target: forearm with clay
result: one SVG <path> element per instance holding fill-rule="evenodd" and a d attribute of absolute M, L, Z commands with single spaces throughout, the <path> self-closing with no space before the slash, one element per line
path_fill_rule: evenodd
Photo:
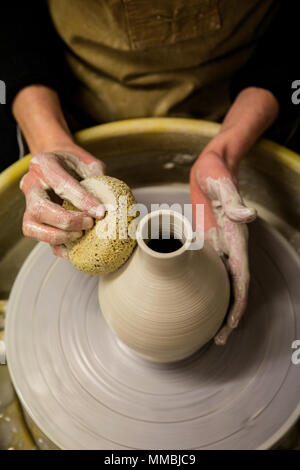
<path fill-rule="evenodd" d="M 28 237 L 47 242 L 54 246 L 54 253 L 61 255 L 66 251 L 57 247 L 81 236 L 84 229 L 90 228 L 93 224 L 93 218 L 102 218 L 104 214 L 104 208 L 100 201 L 84 190 L 77 180 L 64 168 L 69 167 L 76 171 L 80 177 L 85 178 L 104 174 L 104 164 L 75 143 L 65 120 L 57 93 L 50 88 L 40 85 L 32 85 L 21 90 L 14 99 L 12 109 L 15 118 L 19 125 L 33 156 L 30 163 L 29 172 L 23 177 L 20 186 L 26 196 L 26 210 L 23 221 L 23 232 Z M 48 194 L 50 188 L 59 196 L 68 200 L 82 212 L 68 211 L 51 201 Z"/>

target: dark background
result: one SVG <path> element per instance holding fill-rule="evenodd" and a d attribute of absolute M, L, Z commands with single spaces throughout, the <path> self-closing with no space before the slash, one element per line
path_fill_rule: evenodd
<path fill-rule="evenodd" d="M 14 162 L 19 159 L 19 147 L 17 142 L 16 133 L 16 123 L 11 119 L 9 119 L 7 115 L 4 111 L 6 105 L 0 104 L 0 171 L 4 170 L 8 166 Z"/>

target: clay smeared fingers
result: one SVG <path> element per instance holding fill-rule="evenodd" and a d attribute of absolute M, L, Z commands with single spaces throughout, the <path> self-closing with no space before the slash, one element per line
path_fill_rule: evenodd
<path fill-rule="evenodd" d="M 228 338 L 234 329 L 229 326 L 230 325 L 224 324 L 226 325 L 222 326 L 218 333 L 215 335 L 214 340 L 215 344 L 217 345 L 224 346 L 226 343 Z"/>
<path fill-rule="evenodd" d="M 224 210 L 227 216 L 231 220 L 236 223 L 249 223 L 256 219 L 257 213 L 256 209 L 248 207 L 244 205 L 235 205 L 237 206 L 230 205 L 230 206 L 225 208 Z"/>
<path fill-rule="evenodd" d="M 230 310 L 227 316 L 226 323 L 216 336 L 215 340 L 217 344 L 225 344 L 227 339 L 233 328 L 236 328 L 246 308 L 249 280 L 248 257 L 247 248 L 248 234 L 245 223 L 253 220 L 256 215 L 256 211 L 245 206 L 238 192 L 234 179 L 220 158 L 212 153 L 210 153 L 209 158 L 200 160 L 198 166 L 194 172 L 194 177 L 191 171 L 191 190 L 194 181 L 199 184 L 201 199 L 208 198 L 210 203 L 205 203 L 205 208 L 209 214 L 212 210 L 216 224 L 211 223 L 208 230 L 206 226 L 206 238 L 219 254 L 225 253 L 228 257 L 228 264 L 230 273 L 232 280 L 234 300 Z M 211 214 L 209 219 L 213 220 Z"/>
<path fill-rule="evenodd" d="M 41 178 L 35 171 L 30 171 L 24 175 L 21 180 L 19 185 L 20 189 L 25 193 L 26 199 L 31 194 L 33 190 L 38 191 L 36 190 L 42 191 L 45 197 L 47 197 L 47 194 L 46 189 L 48 189 L 48 187 L 44 181 Z"/>
<path fill-rule="evenodd" d="M 227 166 L 222 156 L 214 152 L 210 151 L 203 156 L 196 164 L 196 177 L 199 185 L 202 190 L 209 198 L 213 202 L 220 203 L 226 216 L 231 220 L 238 223 L 247 223 L 253 221 L 256 216 L 256 210 L 245 205 L 237 189 L 237 183 L 235 178 L 230 170 Z"/>
<path fill-rule="evenodd" d="M 41 224 L 33 219 L 28 213 L 25 213 L 23 220 L 23 224 L 22 228 L 23 230 L 23 234 L 27 237 L 38 241 L 42 241 L 48 243 L 52 245 L 59 245 L 67 243 L 74 241 L 82 236 L 82 231 L 76 231 L 69 232 L 56 228 Z"/>
<path fill-rule="evenodd" d="M 220 203 L 221 206 L 226 216 L 235 223 L 248 223 L 254 220 L 257 214 L 256 210 L 245 205 L 239 193 L 235 184 L 231 178 L 227 177 L 223 177 L 216 179 L 210 178 L 206 178 L 206 190 L 208 195 L 215 204 Z"/>
<path fill-rule="evenodd" d="M 235 328 L 237 327 L 246 308 L 247 302 L 249 282 L 250 278 L 248 260 L 248 227 L 244 224 L 237 224 L 227 219 L 224 223 L 223 233 L 222 234 L 225 251 L 228 256 L 228 264 L 232 281 L 233 293 L 234 300 L 227 317 L 227 323 L 230 328 Z"/>
<path fill-rule="evenodd" d="M 21 182 L 20 187 L 24 191 L 26 198 L 26 208 L 29 215 L 37 222 L 45 224 L 68 231 L 79 231 L 88 229 L 92 227 L 94 222 L 92 218 L 78 211 L 68 211 L 51 201 L 45 188 L 45 184 L 32 169 L 31 173 L 27 173 Z"/>
<path fill-rule="evenodd" d="M 100 176 L 105 174 L 105 166 L 103 162 L 97 159 L 91 155 L 83 149 L 80 149 L 80 159 L 76 155 L 65 152 L 60 152 L 56 153 L 59 157 L 63 159 L 68 166 L 74 170 L 83 178 Z"/>
<path fill-rule="evenodd" d="M 256 218 L 257 213 L 255 209 L 250 207 L 247 207 L 244 203 L 234 183 L 229 179 L 225 179 L 219 186 L 220 201 L 222 205 L 224 211 L 227 217 L 232 221 L 238 223 L 248 223 L 252 221 Z"/>
<path fill-rule="evenodd" d="M 246 309 L 247 303 L 247 297 L 248 291 L 249 281 L 240 277 L 233 280 L 233 284 L 234 302 L 232 307 L 229 312 L 227 321 L 228 325 L 232 328 L 236 328 L 238 325 Z"/>
<path fill-rule="evenodd" d="M 44 153 L 32 158 L 31 165 L 32 169 L 45 181 L 47 185 L 53 189 L 58 196 L 71 202 L 75 207 L 93 217 L 99 219 L 103 218 L 105 213 L 105 209 L 98 199 L 84 189 L 77 180 L 74 179 L 61 165 L 58 157 L 50 153 Z"/>
<path fill-rule="evenodd" d="M 53 253 L 55 256 L 67 259 L 69 258 L 68 254 L 68 250 L 65 245 L 53 245 L 55 246 L 51 246 Z"/>
<path fill-rule="evenodd" d="M 67 231 L 78 231 L 90 229 L 94 223 L 93 218 L 85 215 L 84 213 L 76 211 L 69 211 L 49 200 L 37 196 L 34 201 L 29 205 L 28 210 L 31 216 L 38 222 L 42 223 Z"/>

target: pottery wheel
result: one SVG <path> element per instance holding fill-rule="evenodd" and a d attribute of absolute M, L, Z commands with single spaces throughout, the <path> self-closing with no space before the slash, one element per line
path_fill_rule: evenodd
<path fill-rule="evenodd" d="M 59 448 L 72 449 L 243 449 L 266 448 L 274 444 L 299 415 L 300 366 L 291 364 L 292 342 L 300 337 L 300 291 L 299 287 L 300 265 L 297 257 L 284 239 L 264 222 L 259 220 L 250 225 L 250 250 L 251 282 L 248 308 L 239 327 L 231 336 L 226 347 L 217 347 L 212 342 L 187 360 L 167 365 L 152 363 L 137 357 L 118 342 L 106 324 L 99 308 L 97 297 L 98 278 L 88 276 L 77 270 L 68 261 L 55 258 L 47 245 L 40 244 L 33 250 L 19 273 L 11 294 L 6 329 L 7 354 L 9 369 L 15 386 L 26 410 L 37 425 Z M 189 203 L 189 190 L 186 185 L 138 189 L 135 193 L 138 202 L 177 202 L 181 204 Z"/>

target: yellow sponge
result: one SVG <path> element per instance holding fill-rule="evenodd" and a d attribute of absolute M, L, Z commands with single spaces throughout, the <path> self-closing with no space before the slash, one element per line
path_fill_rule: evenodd
<path fill-rule="evenodd" d="M 104 218 L 97 221 L 90 230 L 86 230 L 83 236 L 79 239 L 68 244 L 68 252 L 69 258 L 73 265 L 83 272 L 92 275 L 103 275 L 115 271 L 128 260 L 136 244 L 136 240 L 129 236 L 135 232 L 138 213 L 128 213 L 130 206 L 136 204 L 133 194 L 127 184 L 116 178 L 108 176 L 100 176 L 86 179 L 81 182 L 84 188 L 95 196 L 105 205 L 106 211 Z M 77 210 L 71 203 L 64 201 L 63 207 L 69 210 Z"/>

